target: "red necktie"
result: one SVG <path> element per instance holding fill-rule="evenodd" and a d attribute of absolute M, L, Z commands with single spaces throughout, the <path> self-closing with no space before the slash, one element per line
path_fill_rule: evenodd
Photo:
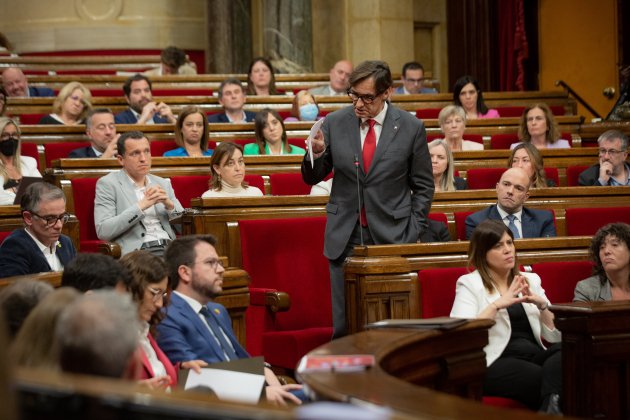
<path fill-rule="evenodd" d="M 376 138 L 374 126 L 377 122 L 373 119 L 366 120 L 369 124 L 369 128 L 364 141 L 362 154 L 364 165 L 364 170 L 367 175 L 370 168 L 372 162 L 376 147 Z M 366 207 L 362 206 L 360 216 L 360 222 L 363 227 L 367 227 L 367 218 L 365 208 Z"/>

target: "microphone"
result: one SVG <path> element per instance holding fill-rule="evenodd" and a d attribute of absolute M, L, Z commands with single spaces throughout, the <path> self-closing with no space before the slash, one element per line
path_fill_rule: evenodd
<path fill-rule="evenodd" d="M 360 225 L 360 242 L 361 246 L 364 246 L 363 230 L 363 226 L 361 224 L 361 216 L 360 218 L 362 206 L 361 203 L 361 194 L 359 178 L 359 165 L 360 167 L 358 156 L 356 153 L 354 156 L 354 161 L 356 176 L 357 189 L 358 205 Z"/>

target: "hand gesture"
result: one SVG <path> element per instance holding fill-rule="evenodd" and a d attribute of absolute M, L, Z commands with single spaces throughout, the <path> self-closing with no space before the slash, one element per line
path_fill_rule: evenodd
<path fill-rule="evenodd" d="M 170 107 L 161 101 L 156 107 L 156 111 L 159 116 L 168 120 L 169 122 L 174 124 L 176 121 L 176 119 Z"/>
<path fill-rule="evenodd" d="M 190 360 L 192 361 L 187 361 L 183 362 L 180 364 L 180 368 L 185 369 L 190 369 L 197 373 L 201 373 L 201 368 L 204 367 L 208 366 L 208 363 L 202 360 Z"/>
<path fill-rule="evenodd" d="M 120 136 L 120 134 L 117 134 L 114 139 L 112 139 L 101 156 L 101 158 L 114 158 L 118 155 L 117 148 L 117 143 L 118 139 Z"/>
<path fill-rule="evenodd" d="M 142 112 L 137 122 L 139 124 L 146 124 L 146 122 L 152 119 L 157 111 L 157 106 L 155 102 L 151 101 L 146 104 L 143 108 Z"/>
<path fill-rule="evenodd" d="M 159 376 L 161 377 L 156 377 L 144 380 L 137 381 L 139 385 L 144 386 L 151 390 L 162 390 L 167 388 L 171 385 L 171 380 L 169 376 Z"/>
<path fill-rule="evenodd" d="M 522 295 L 525 299 L 525 302 L 535 304 L 539 309 L 547 307 L 548 302 L 544 298 L 538 295 L 533 293 L 530 288 L 529 284 L 526 279 L 522 276 L 518 276 L 524 279 L 525 286 L 522 290 Z"/>
<path fill-rule="evenodd" d="M 516 303 L 520 303 L 526 300 L 526 297 L 522 295 L 523 290 L 527 287 L 528 289 L 528 283 L 524 276 L 518 275 L 513 279 L 512 283 L 508 289 L 507 292 L 502 294 L 500 298 L 494 301 L 493 304 L 497 309 L 501 309 L 506 308 Z"/>
<path fill-rule="evenodd" d="M 324 136 L 321 130 L 318 130 L 318 131 L 314 138 L 312 138 L 312 150 L 314 157 L 319 157 L 326 149 L 325 141 L 324 140 Z"/>
<path fill-rule="evenodd" d="M 157 185 L 152 185 L 147 187 L 145 191 L 144 196 L 139 202 L 140 210 L 145 210 L 150 207 L 158 203 L 163 203 L 168 209 L 167 202 L 171 202 L 172 207 L 172 202 L 168 197 L 166 193 L 161 186 Z"/>
<path fill-rule="evenodd" d="M 266 398 L 269 403 L 282 406 L 287 406 L 287 400 L 295 404 L 300 405 L 302 401 L 294 395 L 288 391 L 294 390 L 298 390 L 302 389 L 302 385 L 296 384 L 285 384 L 287 385 L 269 386 L 265 387 Z"/>
<path fill-rule="evenodd" d="M 613 171 L 613 166 L 611 162 L 602 160 L 600 163 L 599 179 L 600 183 L 604 184 L 608 183 Z"/>

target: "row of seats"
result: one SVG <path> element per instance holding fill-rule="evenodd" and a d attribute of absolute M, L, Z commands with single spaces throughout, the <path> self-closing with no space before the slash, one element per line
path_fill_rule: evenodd
<path fill-rule="evenodd" d="M 501 107 L 495 107 L 501 117 L 505 118 L 510 117 L 521 117 L 525 109 L 525 106 L 505 106 Z M 437 119 L 442 108 L 425 108 L 416 110 L 416 116 L 421 119 Z M 553 106 L 549 106 L 551 111 L 554 116 L 558 116 L 565 115 L 566 113 L 565 107 L 558 105 Z"/>

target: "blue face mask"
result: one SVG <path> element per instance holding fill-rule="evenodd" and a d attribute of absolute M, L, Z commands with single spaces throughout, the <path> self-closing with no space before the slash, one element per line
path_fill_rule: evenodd
<path fill-rule="evenodd" d="M 313 104 L 314 103 L 311 103 L 304 105 L 299 108 L 300 118 L 300 120 L 307 121 L 313 121 L 317 118 L 319 111 L 317 105 Z"/>

